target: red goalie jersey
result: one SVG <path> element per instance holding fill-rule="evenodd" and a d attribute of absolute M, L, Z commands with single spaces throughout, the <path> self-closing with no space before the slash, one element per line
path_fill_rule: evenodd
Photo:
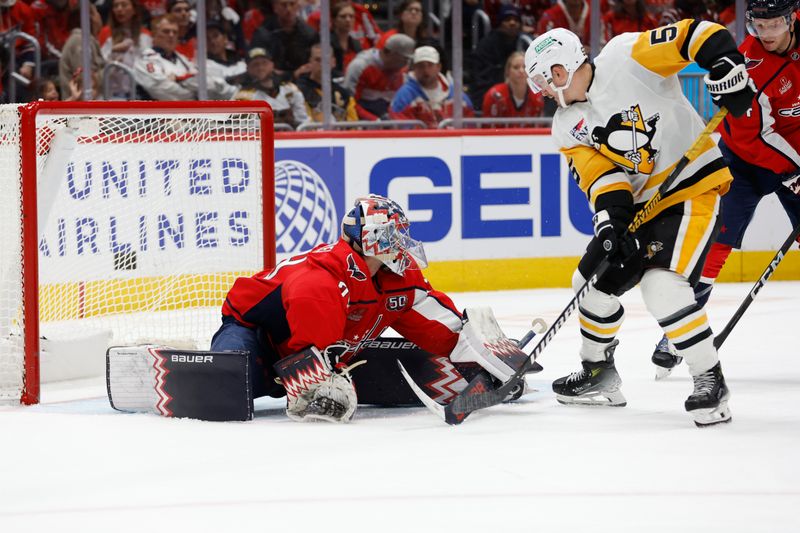
<path fill-rule="evenodd" d="M 228 294 L 222 310 L 224 316 L 231 317 L 244 326 L 260 329 L 282 358 L 311 345 L 323 349 L 336 342 L 349 345 L 348 353 L 341 359 L 345 363 L 357 353 L 361 344 L 373 339 L 390 326 L 401 335 L 432 354 L 448 356 L 456 344 L 461 326 L 461 316 L 448 296 L 433 289 L 419 270 L 410 268 L 398 275 L 383 268 L 372 278 L 364 258 L 353 250 L 348 243 L 340 239 L 336 244 L 318 246 L 309 252 L 283 261 L 270 271 L 263 271 L 249 278 L 238 278 Z"/>
<path fill-rule="evenodd" d="M 800 47 L 796 47 L 781 56 L 766 51 L 758 39 L 748 35 L 739 49 L 745 55 L 747 71 L 757 87 L 757 94 L 750 112 L 737 119 L 728 114 L 720 130 L 723 140 L 735 154 L 749 163 L 779 174 L 796 172 L 800 165 Z M 800 24 L 796 23 L 795 31 L 799 31 Z"/>

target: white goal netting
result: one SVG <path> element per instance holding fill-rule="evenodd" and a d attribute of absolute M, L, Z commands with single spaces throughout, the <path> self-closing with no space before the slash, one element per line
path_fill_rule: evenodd
<path fill-rule="evenodd" d="M 262 135 L 258 113 L 209 113 L 132 109 L 113 115 L 39 113 L 36 117 L 36 191 L 38 231 L 36 242 L 21 237 L 23 194 L 21 185 L 19 108 L 4 105 L 0 111 L 0 217 L 2 221 L 0 308 L 0 399 L 18 399 L 24 384 L 23 358 L 26 302 L 23 295 L 25 269 L 24 250 L 35 247 L 38 260 L 38 320 L 41 336 L 53 341 L 106 333 L 110 345 L 153 341 L 206 348 L 219 323 L 219 310 L 227 290 L 238 275 L 250 275 L 265 265 L 262 194 Z"/>

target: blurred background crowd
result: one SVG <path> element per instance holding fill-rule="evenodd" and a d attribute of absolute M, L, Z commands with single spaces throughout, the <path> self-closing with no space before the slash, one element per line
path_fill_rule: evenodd
<path fill-rule="evenodd" d="M 451 2 L 424 0 L 330 0 L 329 28 L 323 29 L 319 0 L 205 0 L 205 16 L 199 16 L 194 0 L 93 0 L 88 6 L 88 24 L 81 24 L 81 9 L 77 0 L 0 0 L 0 60 L 2 64 L 1 96 L 3 103 L 43 100 L 192 100 L 202 96 L 218 100 L 267 100 L 273 108 L 278 129 L 302 129 L 323 121 L 323 64 L 330 64 L 330 120 L 336 123 L 377 121 L 394 126 L 437 128 L 453 116 L 456 90 L 460 88 L 463 118 L 482 117 L 481 123 L 494 127 L 536 124 L 533 118 L 544 124 L 555 109 L 528 88 L 524 67 L 524 51 L 535 36 L 555 27 L 565 27 L 578 34 L 589 50 L 623 32 L 646 30 L 687 17 L 715 21 L 734 29 L 735 0 L 600 0 L 600 35 L 591 38 L 590 0 L 461 0 L 462 41 L 457 56 L 464 59 L 454 66 Z M 197 76 L 203 54 L 198 52 L 198 35 L 205 35 L 205 75 Z M 324 59 L 321 31 L 328 31 L 330 59 Z M 205 31 L 198 31 L 198 20 L 204 20 Z"/>

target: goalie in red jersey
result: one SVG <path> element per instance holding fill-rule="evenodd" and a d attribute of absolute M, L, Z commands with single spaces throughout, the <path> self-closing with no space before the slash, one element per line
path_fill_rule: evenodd
<path fill-rule="evenodd" d="M 467 385 L 467 380 L 484 370 L 500 381 L 506 381 L 522 361 L 491 354 L 471 335 L 464 334 L 464 319 L 448 296 L 432 288 L 419 269 L 427 265 L 422 243 L 409 236 L 409 221 L 398 203 L 384 197 L 372 195 L 358 199 L 342 221 L 342 237 L 334 244 L 320 245 L 308 252 L 280 262 L 274 269 L 236 280 L 223 305 L 223 324 L 212 339 L 211 352 L 246 351 L 250 354 L 254 397 L 287 395 L 287 415 L 296 421 L 311 418 L 345 422 L 351 418 L 358 402 L 391 405 L 417 402 L 413 396 L 398 390 L 405 387 L 397 368 L 397 351 L 380 354 L 378 336 L 390 326 L 405 339 L 398 344 L 414 350 L 416 357 L 402 362 L 429 396 L 445 404 Z M 350 371 L 362 361 L 368 362 L 351 376 Z"/>

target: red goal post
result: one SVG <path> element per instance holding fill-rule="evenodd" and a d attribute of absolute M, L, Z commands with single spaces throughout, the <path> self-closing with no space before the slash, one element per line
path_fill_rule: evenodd
<path fill-rule="evenodd" d="M 232 280 L 275 264 L 273 117 L 266 102 L 40 102 L 0 106 L 0 217 L 3 229 L 0 238 L 0 401 L 39 402 L 41 341 L 70 343 L 87 336 L 114 344 L 148 341 L 191 343 L 202 349 L 219 324 L 219 309 Z"/>

